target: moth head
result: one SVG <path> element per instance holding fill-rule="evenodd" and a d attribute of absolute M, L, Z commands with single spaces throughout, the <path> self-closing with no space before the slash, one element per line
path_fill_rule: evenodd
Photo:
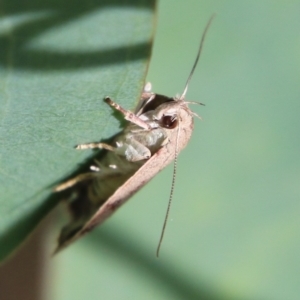
<path fill-rule="evenodd" d="M 154 120 L 158 122 L 159 126 L 160 126 L 167 129 L 174 129 L 178 127 L 179 123 L 186 122 L 191 119 L 193 114 L 190 110 L 185 102 L 181 100 L 174 98 L 172 101 L 162 104 L 158 107 L 156 109 L 153 115 Z"/>
<path fill-rule="evenodd" d="M 177 114 L 174 114 L 170 115 L 165 115 L 161 118 L 160 122 L 162 127 L 169 129 L 174 129 L 178 124 L 178 118 Z"/>

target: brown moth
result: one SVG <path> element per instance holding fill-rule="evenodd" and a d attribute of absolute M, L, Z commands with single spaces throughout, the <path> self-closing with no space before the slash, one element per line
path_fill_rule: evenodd
<path fill-rule="evenodd" d="M 54 189 L 58 192 L 68 190 L 69 196 L 67 203 L 72 217 L 71 222 L 62 229 L 58 242 L 57 252 L 65 247 L 103 222 L 128 199 L 155 176 L 160 171 L 175 159 L 174 172 L 176 167 L 176 158 L 180 151 L 187 145 L 193 130 L 193 117 L 198 115 L 189 109 L 188 105 L 196 102 L 185 101 L 185 97 L 189 83 L 199 59 L 205 35 L 214 16 L 214 14 L 207 24 L 201 39 L 200 46 L 193 66 L 182 94 L 173 98 L 153 93 L 151 89 L 151 84 L 147 83 L 142 94 L 140 102 L 134 114 L 126 110 L 106 96 L 105 100 L 108 104 L 123 114 L 128 123 L 124 130 L 115 137 L 111 145 L 104 143 L 93 143 L 77 145 L 77 149 L 85 149 L 98 148 L 106 151 L 99 160 L 95 158 L 95 164 L 90 167 L 90 171 L 79 175 L 61 184 Z M 157 252 L 158 253 L 166 224 L 169 208 L 167 212 Z M 174 180 L 173 176 L 171 196 L 173 192 Z"/>

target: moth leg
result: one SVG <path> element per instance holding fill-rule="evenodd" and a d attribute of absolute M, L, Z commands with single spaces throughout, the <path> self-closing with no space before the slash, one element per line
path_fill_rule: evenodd
<path fill-rule="evenodd" d="M 81 144 L 77 145 L 75 149 L 81 150 L 90 149 L 94 149 L 96 148 L 101 149 L 105 149 L 110 151 L 114 151 L 115 149 L 115 148 L 105 143 L 87 143 L 85 144 Z"/>
<path fill-rule="evenodd" d="M 148 159 L 151 157 L 151 153 L 149 149 L 145 146 L 133 138 L 132 139 L 131 137 L 130 142 L 117 141 L 116 143 L 117 147 L 114 147 L 104 143 L 93 143 L 81 144 L 76 147 L 76 149 L 82 150 L 89 149 L 93 149 L 97 148 L 101 149 L 105 149 L 109 151 L 115 152 L 116 154 L 121 156 L 125 156 L 128 161 L 132 161 L 132 162 L 141 160 Z"/>
<path fill-rule="evenodd" d="M 144 145 L 135 139 L 131 137 L 130 141 L 120 142 L 116 142 L 117 146 L 116 150 L 115 148 L 115 153 L 122 156 L 125 156 L 128 161 L 133 162 L 149 159 L 151 156 L 151 151 Z"/>
<path fill-rule="evenodd" d="M 54 188 L 55 193 L 56 192 L 59 192 L 71 187 L 75 185 L 79 182 L 86 180 L 95 178 L 97 176 L 96 174 L 91 172 L 92 173 L 84 173 L 77 176 L 67 181 L 62 183 Z"/>
<path fill-rule="evenodd" d="M 155 95 L 152 91 L 152 84 L 149 82 L 147 82 L 144 87 L 141 98 L 142 98 L 142 100 L 147 102 L 148 104 L 154 97 L 155 99 Z M 144 105 L 146 104 L 145 102 Z"/>
<path fill-rule="evenodd" d="M 135 113 L 138 116 L 142 114 L 142 109 L 146 104 L 150 102 L 155 98 L 155 94 L 152 91 L 152 86 L 150 82 L 147 82 L 144 87 L 139 103 L 136 108 Z"/>
<path fill-rule="evenodd" d="M 151 126 L 146 122 L 141 119 L 136 115 L 130 111 L 123 108 L 112 100 L 111 98 L 107 97 L 105 98 L 105 102 L 111 106 L 112 107 L 119 111 L 124 115 L 125 119 L 133 123 L 142 128 L 147 130 L 151 130 Z"/>
<path fill-rule="evenodd" d="M 146 93 L 150 93 L 152 90 L 152 86 L 151 82 L 147 82 L 144 87 L 143 92 Z"/>

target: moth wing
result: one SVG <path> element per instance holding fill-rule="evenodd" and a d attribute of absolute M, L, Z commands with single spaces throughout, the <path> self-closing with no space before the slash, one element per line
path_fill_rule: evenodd
<path fill-rule="evenodd" d="M 57 252 L 64 248 L 70 244 L 90 231 L 94 229 L 94 227 L 102 223 L 109 217 L 124 203 L 134 194 L 155 176 L 159 172 L 174 159 L 174 155 L 167 147 L 163 147 L 156 152 L 146 163 L 142 166 L 120 187 L 116 190 L 112 196 L 107 199 L 107 200 L 90 219 L 76 235 L 75 235 L 64 243 L 58 246 L 58 249 L 54 252 Z"/>

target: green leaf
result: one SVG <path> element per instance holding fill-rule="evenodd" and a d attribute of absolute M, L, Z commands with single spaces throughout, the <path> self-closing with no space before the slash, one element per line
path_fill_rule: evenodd
<path fill-rule="evenodd" d="M 149 60 L 154 23 L 153 12 L 155 0 L 75 1 L 42 1 L 32 0 L 25 3 L 14 0 L 1 2 L 2 17 L 0 21 L 0 140 L 1 145 L 0 160 L 0 259 L 6 257 L 28 234 L 48 212 L 56 206 L 59 200 L 51 191 L 51 185 L 77 169 L 79 164 L 91 155 L 91 151 L 77 151 L 73 149 L 76 144 L 108 138 L 117 132 L 120 124 L 112 115 L 111 109 L 102 101 L 107 95 L 126 108 L 133 109 L 140 95 L 144 82 Z"/>

